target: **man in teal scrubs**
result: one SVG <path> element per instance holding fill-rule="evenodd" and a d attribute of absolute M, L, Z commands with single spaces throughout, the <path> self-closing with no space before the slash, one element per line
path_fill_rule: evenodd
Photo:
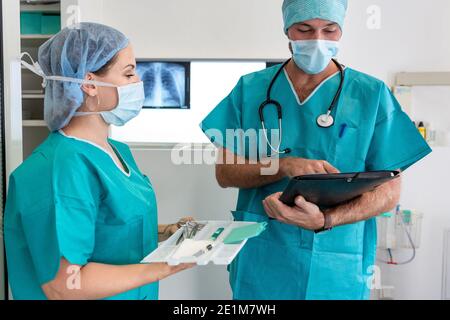
<path fill-rule="evenodd" d="M 345 66 L 342 93 L 331 114 L 334 124 L 325 128 L 317 125 L 318 116 L 325 114 L 338 90 L 341 79 L 338 65 L 331 60 L 337 53 L 347 6 L 347 0 L 285 0 L 283 6 L 284 28 L 289 40 L 293 58 L 287 63 L 272 87 L 271 98 L 281 103 L 283 115 L 281 147 L 274 143 L 270 149 L 264 135 L 257 135 L 258 154 L 256 158 L 250 155 L 245 138 L 238 134 L 232 139 L 226 139 L 228 130 L 240 130 L 245 133 L 262 127 L 258 112 L 260 106 L 267 98 L 268 87 L 281 65 L 243 76 L 233 90 L 206 118 L 201 125 L 203 131 L 219 148 L 221 156 L 235 161 L 216 164 L 217 180 L 222 187 L 236 187 L 240 189 L 234 219 L 241 221 L 269 221 L 268 230 L 259 237 L 249 241 L 230 267 L 230 281 L 235 299 L 367 299 L 370 293 L 369 286 L 376 254 L 376 216 L 394 208 L 400 197 L 401 179 L 393 180 L 351 202 L 323 212 L 314 204 L 298 196 L 295 208 L 288 208 L 279 201 L 280 192 L 284 189 L 290 177 L 306 174 L 405 169 L 429 154 L 431 150 L 385 84 L 381 81 Z M 261 149 L 270 151 L 274 158 L 279 150 L 279 170 L 273 175 L 261 175 L 267 153 Z M 264 109 L 265 125 L 269 132 L 279 128 L 276 108 L 272 106 Z"/>

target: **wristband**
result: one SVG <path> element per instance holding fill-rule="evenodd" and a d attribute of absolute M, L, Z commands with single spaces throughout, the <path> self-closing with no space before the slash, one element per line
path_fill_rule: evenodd
<path fill-rule="evenodd" d="M 332 226 L 331 215 L 327 214 L 324 214 L 324 226 L 320 229 L 316 230 L 315 233 L 318 233 L 326 231 L 330 231 L 332 228 Z"/>

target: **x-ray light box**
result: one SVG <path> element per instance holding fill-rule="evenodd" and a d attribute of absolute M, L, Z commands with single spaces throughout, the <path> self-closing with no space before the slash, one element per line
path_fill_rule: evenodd
<path fill-rule="evenodd" d="M 144 108 L 171 109 L 190 109 L 190 62 L 173 62 L 151 61 L 141 60 L 137 62 L 137 73 L 144 83 L 145 97 Z"/>

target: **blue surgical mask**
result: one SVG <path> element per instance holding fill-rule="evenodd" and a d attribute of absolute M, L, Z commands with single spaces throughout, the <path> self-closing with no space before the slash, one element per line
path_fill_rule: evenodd
<path fill-rule="evenodd" d="M 290 42 L 292 47 L 294 63 L 307 74 L 317 74 L 325 70 L 333 57 L 336 57 L 339 51 L 339 41 L 319 40 L 299 40 Z"/>
<path fill-rule="evenodd" d="M 117 87 L 118 93 L 118 104 L 113 110 L 98 112 L 76 112 L 74 116 L 80 116 L 96 114 L 100 114 L 103 118 L 106 123 L 117 126 L 122 126 L 124 125 L 139 114 L 143 106 L 145 98 L 144 86 L 142 80 L 141 82 L 133 83 L 128 85 L 122 86 Z"/>
<path fill-rule="evenodd" d="M 49 76 L 45 75 L 38 63 L 34 61 L 28 53 L 22 53 L 21 58 L 27 55 L 33 63 L 31 64 L 21 60 L 22 65 L 37 75 L 43 78 L 42 88 L 46 88 L 47 81 L 57 81 L 77 83 L 81 85 L 84 84 L 89 84 L 106 87 L 113 87 L 117 88 L 118 94 L 118 105 L 113 110 L 98 112 L 76 112 L 73 116 L 82 116 L 96 114 L 100 114 L 106 123 L 118 126 L 122 126 L 139 114 L 143 106 L 145 99 L 144 85 L 142 81 L 122 86 L 118 86 L 110 83 L 60 76 Z"/>

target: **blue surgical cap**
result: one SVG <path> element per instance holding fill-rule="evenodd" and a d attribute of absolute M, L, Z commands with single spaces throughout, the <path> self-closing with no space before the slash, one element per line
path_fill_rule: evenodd
<path fill-rule="evenodd" d="M 110 27 L 95 23 L 80 23 L 64 29 L 47 41 L 39 48 L 38 57 L 39 64 L 46 76 L 60 76 L 79 79 L 84 79 L 87 73 L 97 71 L 107 64 L 118 52 L 128 46 L 128 39 L 124 34 Z M 59 130 L 68 124 L 73 115 L 83 102 L 84 96 L 79 83 L 49 80 L 45 89 L 44 118 L 51 131 Z"/>
<path fill-rule="evenodd" d="M 337 23 L 342 29 L 344 23 L 346 12 L 348 5 L 348 0 L 284 0 L 282 8 L 284 23 L 284 30 L 286 34 L 289 28 L 294 24 L 313 19 L 319 19 L 328 20 Z"/>

